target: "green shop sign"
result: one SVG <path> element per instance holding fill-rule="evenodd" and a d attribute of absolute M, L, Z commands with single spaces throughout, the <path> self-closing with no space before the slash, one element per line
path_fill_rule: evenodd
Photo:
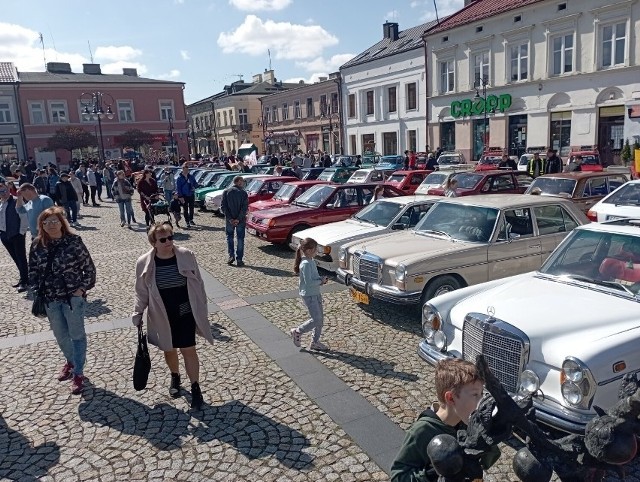
<path fill-rule="evenodd" d="M 510 94 L 503 94 L 499 96 L 492 95 L 486 96 L 486 100 L 483 98 L 466 99 L 461 101 L 453 101 L 451 104 L 450 109 L 452 117 L 456 118 L 465 117 L 498 111 L 505 112 L 512 104 L 512 98 Z"/>

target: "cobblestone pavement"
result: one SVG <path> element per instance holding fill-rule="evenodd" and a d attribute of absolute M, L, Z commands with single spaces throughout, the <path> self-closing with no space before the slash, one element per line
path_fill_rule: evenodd
<path fill-rule="evenodd" d="M 0 350 L 0 381 L 4 388 L 0 403 L 0 480 L 193 480 L 322 481 L 388 480 L 388 476 L 347 433 L 222 311 L 209 315 L 217 342 L 213 346 L 199 345 L 203 390 L 207 404 L 202 412 L 188 411 L 189 394 L 173 401 L 167 394 L 168 374 L 160 353 L 152 347 L 153 367 L 147 391 L 134 392 L 130 379 L 135 343 L 135 330 L 124 323 L 105 332 L 100 323 L 126 318 L 131 311 L 135 259 L 148 249 L 143 225 L 131 230 L 118 226 L 116 205 L 106 202 L 99 208 L 84 208 L 81 233 L 97 265 L 98 286 L 90 292 L 87 326 L 95 325 L 97 332 L 90 334 L 86 373 L 91 383 L 81 398 L 70 395 L 67 384 L 54 379 L 62 361 L 57 346 L 46 333 L 49 323 L 29 315 L 30 301 L 10 287 L 18 274 L 5 251 L 0 249 L 0 300 L 0 343 L 30 334 L 30 342 Z M 324 296 L 326 320 L 323 338 L 332 350 L 313 357 L 404 430 L 436 398 L 433 389 L 433 370 L 415 355 L 420 336 L 419 309 L 377 304 L 364 308 L 353 303 L 348 292 L 333 284 Z M 246 236 L 246 268 L 227 266 L 223 221 L 203 212 L 196 217 L 197 228 L 177 231 L 176 241 L 196 252 L 200 266 L 234 293 L 229 299 L 215 301 L 222 310 L 249 304 L 284 333 L 306 318 L 306 312 L 296 294 L 297 279 L 292 273 L 293 252 Z M 485 480 L 504 481 L 517 480 L 511 469 L 512 447 L 503 444 L 503 455 Z M 626 480 L 638 480 L 639 469 L 635 463 Z"/>

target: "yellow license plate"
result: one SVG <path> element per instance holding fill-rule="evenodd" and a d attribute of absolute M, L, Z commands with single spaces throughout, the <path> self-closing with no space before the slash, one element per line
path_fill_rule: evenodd
<path fill-rule="evenodd" d="M 353 288 L 350 288 L 351 295 L 354 300 L 359 303 L 365 304 L 369 305 L 369 297 L 367 294 L 360 292 Z"/>

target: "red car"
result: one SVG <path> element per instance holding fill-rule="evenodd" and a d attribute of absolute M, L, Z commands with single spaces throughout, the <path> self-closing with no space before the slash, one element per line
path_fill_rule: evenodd
<path fill-rule="evenodd" d="M 289 244 L 294 233 L 311 227 L 347 219 L 373 200 L 374 190 L 379 184 L 373 183 L 356 184 L 328 184 L 314 186 L 295 200 L 291 204 L 264 210 L 254 211 L 248 216 L 246 225 L 248 233 L 272 243 L 284 243 Z M 400 190 L 388 185 L 384 185 L 383 197 L 392 197 L 404 195 Z"/>
<path fill-rule="evenodd" d="M 456 190 L 456 196 L 465 196 L 479 194 L 494 194 L 498 193 L 511 194 L 522 194 L 533 181 L 533 177 L 525 172 L 519 171 L 490 170 L 492 171 L 472 172 L 459 172 L 453 175 L 453 179 L 459 181 Z M 438 187 L 436 188 L 430 188 L 426 193 L 433 195 L 444 195 L 444 187 Z"/>
<path fill-rule="evenodd" d="M 496 147 L 488 147 L 483 153 L 479 161 L 474 170 L 477 171 L 484 171 L 497 169 L 498 164 L 501 162 L 504 151 L 502 148 Z"/>
<path fill-rule="evenodd" d="M 249 179 L 245 189 L 248 195 L 248 200 L 249 204 L 259 201 L 271 199 L 286 182 L 297 181 L 297 177 L 285 176 L 267 175 L 250 179 Z"/>
<path fill-rule="evenodd" d="M 328 184 L 328 181 L 309 180 L 311 181 L 298 181 L 286 182 L 271 199 L 256 201 L 249 204 L 249 212 L 273 208 L 291 203 L 310 188 L 313 186 L 320 184 Z"/>
<path fill-rule="evenodd" d="M 597 147 L 584 146 L 579 148 L 572 148 L 567 164 L 573 161 L 577 155 L 581 155 L 582 157 L 581 171 L 586 172 L 602 172 L 604 169 L 601 163 L 601 161 Z"/>
<path fill-rule="evenodd" d="M 385 184 L 388 184 L 398 189 L 408 195 L 414 193 L 426 176 L 433 171 L 427 170 L 399 170 L 401 171 L 396 171 L 386 179 Z"/>

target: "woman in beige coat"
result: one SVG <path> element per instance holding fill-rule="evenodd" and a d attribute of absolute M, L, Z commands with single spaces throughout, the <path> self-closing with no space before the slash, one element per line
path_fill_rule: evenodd
<path fill-rule="evenodd" d="M 178 348 L 183 356 L 186 371 L 191 383 L 192 408 L 199 409 L 204 401 L 199 384 L 199 361 L 195 345 L 196 332 L 212 344 L 213 338 L 208 319 L 207 297 L 194 252 L 173 244 L 173 229 L 169 223 L 151 225 L 147 235 L 152 249 L 138 259 L 136 266 L 135 305 L 132 317 L 134 325 L 139 326 L 143 321 L 143 314 L 146 310 L 148 342 L 164 351 L 165 360 L 171 372 L 171 381 L 169 392 L 173 398 L 179 397 L 181 392 L 178 356 Z"/>

